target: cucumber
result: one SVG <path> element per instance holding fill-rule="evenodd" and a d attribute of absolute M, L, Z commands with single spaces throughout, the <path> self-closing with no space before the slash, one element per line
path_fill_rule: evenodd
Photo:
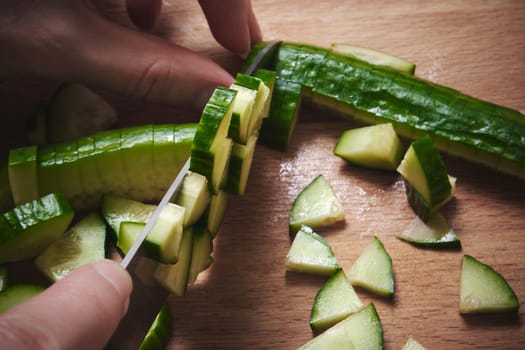
<path fill-rule="evenodd" d="M 264 104 L 262 108 L 261 115 L 260 115 L 262 119 L 269 117 L 270 108 L 275 84 L 276 72 L 264 69 L 258 69 L 254 72 L 253 76 L 259 78 L 264 84 L 267 88 L 263 93 Z"/>
<path fill-rule="evenodd" d="M 328 328 L 341 321 L 364 306 L 355 291 L 347 277 L 343 269 L 339 268 L 326 282 L 316 295 L 311 312 L 310 321 L 310 326 L 314 331 Z"/>
<path fill-rule="evenodd" d="M 61 194 L 57 193 L 44 196 L 36 200 L 18 206 L 0 216 L 0 263 L 18 261 L 32 258 L 39 254 L 48 246 L 65 232 L 73 218 L 74 212 L 66 198 Z"/>
<path fill-rule="evenodd" d="M 176 264 L 159 264 L 156 269 L 154 275 L 157 281 L 172 293 L 178 296 L 184 296 L 187 290 L 189 273 L 191 266 L 193 247 L 192 249 L 193 240 L 192 236 L 193 234 L 193 230 L 191 227 L 184 230 L 180 246 L 180 255 Z"/>
<path fill-rule="evenodd" d="M 323 175 L 318 175 L 315 179 L 310 182 L 299 194 L 294 201 L 290 213 L 290 218 L 289 222 L 290 232 L 293 235 L 303 224 L 314 228 L 321 226 L 329 225 L 344 220 L 344 209 L 329 184 L 326 180 Z"/>
<path fill-rule="evenodd" d="M 121 222 L 132 222 L 145 224 L 155 209 L 156 206 L 129 199 L 124 197 L 112 195 L 105 195 L 102 200 L 101 211 L 107 223 L 110 227 L 118 240 L 120 233 Z"/>
<path fill-rule="evenodd" d="M 26 119 L 26 125 L 27 139 L 30 144 L 37 145 L 44 145 L 48 143 L 47 134 L 46 123 L 48 105 L 48 101 L 40 101 L 34 105 L 34 109 L 27 114 Z"/>
<path fill-rule="evenodd" d="M 47 147 L 38 149 L 38 158 L 37 170 L 38 186 L 39 196 L 60 192 L 59 179 L 56 169 L 57 169 L 56 165 L 55 148 L 56 147 L 52 146 Z M 96 188 L 86 187 L 91 189 L 94 192 L 96 192 Z M 93 177 L 97 179 L 97 176 Z"/>
<path fill-rule="evenodd" d="M 230 86 L 231 89 L 238 91 L 233 102 L 231 122 L 228 135 L 237 143 L 246 144 L 249 136 L 249 126 L 251 123 L 251 119 L 254 114 L 254 107 L 256 99 L 257 91 L 239 85 L 235 83 Z"/>
<path fill-rule="evenodd" d="M 417 342 L 414 338 L 410 337 L 409 338 L 401 350 L 426 350 L 421 344 Z"/>
<path fill-rule="evenodd" d="M 335 43 L 331 45 L 331 50 L 339 54 L 354 57 L 372 64 L 388 67 L 401 72 L 413 75 L 415 70 L 416 65 L 401 58 L 390 55 L 381 51 L 353 45 Z"/>
<path fill-rule="evenodd" d="M 203 111 L 195 135 L 192 147 L 191 154 L 190 170 L 208 177 L 210 192 L 215 195 L 225 184 L 229 159 L 232 145 L 232 140 L 227 137 L 231 119 L 233 102 L 238 92 L 229 88 L 217 87 L 213 93 Z"/>
<path fill-rule="evenodd" d="M 353 286 L 359 286 L 365 289 L 381 296 L 390 297 L 394 294 L 394 280 L 391 257 L 386 250 L 382 242 L 375 236 L 351 267 L 348 276 Z"/>
<path fill-rule="evenodd" d="M 105 253 L 106 226 L 101 217 L 96 213 L 91 213 L 75 224 L 62 236 L 49 245 L 35 260 L 36 267 L 47 277 L 52 281 L 56 281 L 64 277 L 78 267 L 104 259 Z"/>
<path fill-rule="evenodd" d="M 34 284 L 15 284 L 8 287 L 4 290 L 0 292 L 0 313 L 4 312 L 11 308 L 28 300 L 42 292 L 46 288 L 42 286 Z"/>
<path fill-rule="evenodd" d="M 233 145 L 230 157 L 227 180 L 225 186 L 225 190 L 232 194 L 243 195 L 245 193 L 255 149 L 258 137 L 255 135 L 251 136 L 246 145 L 238 143 L 233 143 Z"/>
<path fill-rule="evenodd" d="M 99 185 L 103 193 L 108 193 L 118 195 L 126 194 L 133 190 L 133 181 L 127 178 L 142 177 L 135 174 L 126 167 L 126 157 L 127 153 L 126 144 L 122 141 L 132 129 L 123 129 L 121 130 L 110 130 L 97 132 L 94 136 L 94 152 L 92 155 L 95 160 L 97 169 Z M 149 135 L 149 127 L 145 127 L 144 133 Z"/>
<path fill-rule="evenodd" d="M 138 350 L 158 350 L 165 349 L 169 341 L 171 331 L 172 327 L 172 320 L 170 311 L 168 306 L 166 303 L 160 310 L 158 314 L 154 320 L 143 341 Z"/>
<path fill-rule="evenodd" d="M 199 273 L 205 270 L 210 267 L 213 262 L 213 257 L 211 256 L 213 249 L 213 238 L 210 232 L 205 228 L 197 227 L 193 229 L 192 256 L 191 263 L 189 271 L 188 282 L 189 285 L 193 284 L 196 280 Z"/>
<path fill-rule="evenodd" d="M 93 208 L 98 206 L 105 191 L 100 180 L 99 169 L 97 162 L 95 150 L 95 143 L 94 136 L 86 136 L 76 140 L 78 160 L 78 166 L 80 170 L 81 185 L 85 190 L 83 199 L 84 203 L 79 206 L 74 207 L 78 209 Z M 39 179 L 46 180 L 53 174 L 44 173 L 47 167 L 46 165 L 39 162 L 40 167 L 39 170 Z M 46 152 L 49 147 L 40 149 L 39 154 Z"/>
<path fill-rule="evenodd" d="M 37 173 L 37 146 L 29 146 L 9 150 L 8 169 L 9 182 L 13 199 L 15 205 L 19 205 L 36 199 L 39 197 Z"/>
<path fill-rule="evenodd" d="M 441 208 L 453 198 L 455 193 L 457 180 L 455 177 L 448 175 L 449 181 L 451 186 L 451 190 L 449 196 L 439 203 L 431 207 L 426 200 L 422 196 L 412 185 L 405 180 L 404 183 L 408 202 L 410 206 L 419 218 L 420 217 L 423 221 L 427 221 L 431 216 L 436 214 Z"/>
<path fill-rule="evenodd" d="M 76 141 L 54 145 L 55 162 L 57 178 L 60 192 L 67 194 L 69 200 L 73 207 L 81 206 L 86 194 L 90 189 L 84 189 L 78 160 L 78 147 Z"/>
<path fill-rule="evenodd" d="M 224 191 L 220 191 L 216 194 L 211 196 L 209 205 L 200 221 L 201 221 L 200 225 L 206 227 L 212 236 L 213 239 L 217 234 L 224 219 L 226 213 L 226 209 L 228 204 L 228 194 Z"/>
<path fill-rule="evenodd" d="M 179 205 L 185 208 L 184 223 L 184 227 L 190 226 L 196 223 L 203 214 L 209 204 L 211 196 L 208 190 L 208 181 L 206 177 L 200 174 L 190 171 L 185 175 L 180 188 L 175 198 L 174 202 Z"/>
<path fill-rule="evenodd" d="M 183 234 L 184 208 L 172 203 L 168 203 L 161 212 L 151 230 L 145 238 L 144 245 L 150 257 L 160 262 L 168 264 L 173 264 L 177 262 L 179 254 Z M 142 223 L 121 221 L 120 226 L 117 247 L 125 253 L 127 253 L 145 226 L 146 222 Z"/>
<path fill-rule="evenodd" d="M 401 234 L 396 237 L 402 240 L 418 246 L 433 248 L 457 248 L 461 247 L 461 242 L 454 231 L 443 216 L 439 213 L 435 213 L 424 222 L 418 215 L 413 219 Z"/>
<path fill-rule="evenodd" d="M 334 149 L 333 153 L 337 156 L 355 165 L 376 169 L 394 170 L 399 166 L 403 153 L 403 146 L 391 123 L 386 123 L 343 131 Z"/>
<path fill-rule="evenodd" d="M 511 312 L 518 312 L 520 305 L 517 296 L 513 290 L 502 275 L 497 272 L 491 267 L 468 255 L 464 255 L 461 268 L 460 297 L 459 310 L 461 314 L 480 313 Z"/>
<path fill-rule="evenodd" d="M 369 350 L 378 350 L 383 348 L 383 332 L 381 322 L 373 303 L 371 303 L 330 328 L 307 343 L 297 349 L 302 350 L 311 350 L 315 349 L 324 350 L 328 349 L 333 350 L 346 350 L 350 349 Z"/>
<path fill-rule="evenodd" d="M 289 271 L 295 271 L 330 276 L 336 272 L 339 267 L 338 261 L 332 249 L 326 239 L 316 233 L 309 226 L 302 225 L 300 229 L 296 234 L 293 240 L 290 248 L 286 256 L 285 263 L 285 268 Z"/>

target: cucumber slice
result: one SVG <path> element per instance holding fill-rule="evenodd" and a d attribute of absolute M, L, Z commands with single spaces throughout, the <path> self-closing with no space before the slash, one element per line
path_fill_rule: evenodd
<path fill-rule="evenodd" d="M 231 122 L 228 135 L 236 142 L 243 144 L 246 144 L 249 134 L 249 130 L 250 120 L 253 116 L 254 107 L 256 99 L 257 91 L 233 83 L 230 88 L 237 91 L 236 97 L 233 102 Z"/>
<path fill-rule="evenodd" d="M 255 92 L 256 94 L 251 117 L 250 116 L 249 122 L 246 141 L 247 142 L 252 135 L 257 134 L 262 122 L 263 116 L 263 110 L 269 97 L 270 90 L 261 79 L 255 76 L 251 76 L 240 73 L 239 72 L 236 76 L 235 84 L 249 89 Z"/>
<path fill-rule="evenodd" d="M 0 266 L 0 292 L 6 289 L 8 285 L 9 281 L 7 268 L 4 266 Z"/>
<path fill-rule="evenodd" d="M 69 229 L 65 234 L 52 243 L 35 259 L 35 263 L 39 270 L 52 281 L 56 281 L 64 277 L 78 267 L 104 259 L 105 255 L 105 249 L 106 227 L 104 221 L 96 212 L 88 215 Z"/>
<path fill-rule="evenodd" d="M 391 297 L 394 293 L 394 281 L 391 257 L 386 250 L 382 242 L 375 236 L 352 266 L 348 276 L 352 284 L 363 288 L 381 296 Z"/>
<path fill-rule="evenodd" d="M 310 227 L 303 225 L 296 234 L 285 260 L 285 266 L 287 270 L 308 273 L 331 276 L 339 267 L 337 259 L 334 253 L 326 239 L 313 231 Z"/>
<path fill-rule="evenodd" d="M 44 196 L 36 200 L 23 204 L 0 216 L 0 263 L 24 260 L 32 258 L 39 254 L 48 246 L 65 232 L 73 217 L 74 213 L 65 196 L 57 193 Z"/>
<path fill-rule="evenodd" d="M 420 217 L 416 216 L 414 219 L 398 237 L 400 239 L 418 246 L 433 248 L 459 248 L 461 244 L 459 239 L 444 217 L 439 213 L 434 213 L 425 223 Z"/>
<path fill-rule="evenodd" d="M 127 194 L 132 188 L 127 177 L 141 177 L 133 173 L 127 173 L 127 169 L 125 164 L 126 154 L 122 145 L 122 131 L 127 135 L 128 129 L 118 130 L 98 131 L 94 136 L 94 156 L 99 176 L 98 180 L 102 189 L 103 193 L 109 193 L 119 195 Z M 149 128 L 144 132 L 149 135 Z"/>
<path fill-rule="evenodd" d="M 477 313 L 518 312 L 520 305 L 517 296 L 513 290 L 502 275 L 497 272 L 491 267 L 468 255 L 464 255 L 462 262 L 461 272 L 460 299 L 459 309 L 462 314 Z"/>
<path fill-rule="evenodd" d="M 255 135 L 250 137 L 246 145 L 244 145 L 237 143 L 233 143 L 233 145 L 230 157 L 227 181 L 225 186 L 225 190 L 231 193 L 239 195 L 244 195 L 246 188 L 257 141 L 258 137 Z"/>
<path fill-rule="evenodd" d="M 328 328 L 341 321 L 364 306 L 355 291 L 347 277 L 343 269 L 340 268 L 334 273 L 317 293 L 311 312 L 310 321 L 310 326 L 314 331 Z"/>
<path fill-rule="evenodd" d="M 180 296 L 184 296 L 186 292 L 188 284 L 189 273 L 191 266 L 193 247 L 192 249 L 193 240 L 192 236 L 194 230 L 190 227 L 185 229 L 182 236 L 182 240 L 180 246 L 180 253 L 179 258 L 176 264 L 159 264 L 155 271 L 154 275 L 157 281 L 173 294 Z"/>
<path fill-rule="evenodd" d="M 298 348 L 301 350 L 310 350 L 315 349 L 324 350 L 328 349 L 333 350 L 346 350 L 350 349 L 375 350 L 383 348 L 383 332 L 381 322 L 373 303 L 370 303 L 357 312 L 351 315 L 342 321 L 333 326 L 304 345 Z"/>
<path fill-rule="evenodd" d="M 290 233 L 293 235 L 303 224 L 314 228 L 332 224 L 344 220 L 344 209 L 327 181 L 323 175 L 319 175 L 301 191 L 294 201 L 290 213 L 290 221 L 289 219 Z"/>
<path fill-rule="evenodd" d="M 213 239 L 218 232 L 223 221 L 226 213 L 226 209 L 228 204 L 228 197 L 227 193 L 223 191 L 220 191 L 216 194 L 211 196 L 210 202 L 208 207 L 202 218 L 202 225 L 206 227 L 209 231 Z"/>
<path fill-rule="evenodd" d="M 426 350 L 421 344 L 417 342 L 414 338 L 410 337 L 409 338 L 401 350 Z"/>
<path fill-rule="evenodd" d="M 335 155 L 353 164 L 369 168 L 389 170 L 395 170 L 398 166 L 403 155 L 403 148 L 401 142 L 394 129 L 391 123 L 385 123 L 376 125 L 358 128 L 345 131 L 339 139 L 333 151 Z"/>
<path fill-rule="evenodd" d="M 99 205 L 104 192 L 101 181 L 100 182 L 99 167 L 96 160 L 95 143 L 94 136 L 86 136 L 76 140 L 77 147 L 78 165 L 80 172 L 81 184 L 83 189 L 85 189 L 84 194 L 84 205 L 74 208 L 94 208 Z M 51 174 L 43 174 L 39 172 L 39 179 L 47 180 Z"/>
<path fill-rule="evenodd" d="M 9 183 L 11 187 L 11 191 L 15 205 L 19 205 L 37 199 L 39 195 L 37 173 L 37 147 L 34 146 L 10 149 L 8 163 L 8 169 Z"/>
<path fill-rule="evenodd" d="M 66 195 L 74 208 L 81 207 L 86 196 L 85 193 L 90 191 L 82 186 L 82 178 L 78 158 L 78 146 L 75 140 L 67 143 L 57 144 L 55 147 L 55 165 L 60 191 Z"/>
<path fill-rule="evenodd" d="M 61 192 L 58 179 L 57 169 L 55 161 L 55 149 L 54 145 L 43 147 L 38 149 L 37 160 L 38 158 L 38 165 L 37 169 L 38 183 L 39 196 L 41 196 L 53 193 Z"/>
<path fill-rule="evenodd" d="M 263 94 L 264 104 L 262 108 L 261 115 L 262 120 L 269 117 L 270 108 L 275 84 L 276 72 L 264 69 L 257 69 L 252 75 L 262 80 L 267 89 L 265 89 Z"/>
<path fill-rule="evenodd" d="M 213 250 L 213 237 L 207 229 L 199 227 L 195 227 L 193 233 L 192 256 L 188 279 L 188 283 L 189 285 L 193 284 L 196 280 L 199 273 L 205 270 L 210 267 L 213 262 L 211 254 Z"/>
<path fill-rule="evenodd" d="M 419 218 L 420 217 L 423 221 L 427 221 L 430 217 L 436 213 L 448 202 L 453 198 L 455 193 L 456 187 L 456 183 L 457 179 L 449 175 L 448 177 L 450 182 L 451 188 L 449 196 L 442 201 L 434 205 L 430 205 L 416 189 L 409 183 L 405 179 L 404 183 L 408 202 L 410 206 Z"/>
<path fill-rule="evenodd" d="M 155 205 L 146 204 L 141 202 L 118 196 L 112 195 L 105 195 L 102 200 L 101 210 L 106 221 L 111 228 L 118 240 L 121 224 L 123 222 L 133 222 L 145 224 L 155 209 Z"/>
<path fill-rule="evenodd" d="M 415 70 L 415 64 L 398 57 L 393 56 L 384 52 L 368 48 L 353 45 L 333 43 L 331 46 L 332 51 L 342 55 L 350 56 L 367 62 L 371 64 L 388 67 L 401 72 L 413 75 Z"/>
<path fill-rule="evenodd" d="M 189 171 L 185 176 L 174 201 L 177 204 L 185 208 L 184 227 L 190 226 L 197 222 L 207 208 L 209 204 L 211 196 L 208 190 L 208 181 L 206 177 L 197 173 Z"/>
<path fill-rule="evenodd" d="M 33 284 L 16 284 L 8 287 L 4 290 L 0 292 L 0 314 L 15 306 L 19 304 L 23 303 L 33 297 L 45 290 L 45 287 L 39 285 Z"/>
<path fill-rule="evenodd" d="M 184 208 L 172 203 L 168 203 L 163 209 L 145 240 L 144 245 L 150 257 L 160 262 L 168 264 L 173 264 L 177 262 L 181 246 L 181 242 L 183 234 Z M 147 223 L 127 222 L 123 221 L 120 225 L 117 247 L 121 249 L 124 253 L 127 253 L 146 224 Z"/>
<path fill-rule="evenodd" d="M 143 341 L 138 350 L 158 350 L 165 349 L 168 343 L 171 334 L 172 324 L 172 320 L 170 311 L 167 304 L 163 306 L 154 320 Z"/>

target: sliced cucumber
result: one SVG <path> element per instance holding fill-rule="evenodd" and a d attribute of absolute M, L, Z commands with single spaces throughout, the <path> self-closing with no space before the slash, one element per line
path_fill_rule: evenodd
<path fill-rule="evenodd" d="M 200 174 L 190 171 L 185 176 L 174 201 L 177 204 L 185 208 L 184 227 L 190 226 L 196 223 L 203 214 L 208 206 L 211 198 L 208 188 L 208 181 L 206 177 Z"/>
<path fill-rule="evenodd" d="M 8 210 L 13 208 L 14 205 L 12 197 L 13 198 L 10 187 L 8 169 L 8 161 L 0 156 L 0 212 L 4 212 Z"/>
<path fill-rule="evenodd" d="M 436 213 L 447 203 L 453 198 L 455 193 L 456 187 L 456 183 L 457 179 L 454 176 L 448 176 L 451 187 L 449 196 L 442 201 L 432 206 L 426 201 L 423 197 L 410 183 L 405 180 L 404 183 L 408 202 L 414 213 L 424 221 L 427 221 L 430 217 Z"/>
<path fill-rule="evenodd" d="M 268 89 L 264 90 L 263 97 L 265 101 L 261 113 L 261 118 L 263 119 L 269 117 L 270 108 L 275 84 L 276 72 L 264 69 L 257 69 L 253 75 L 258 78 L 261 79 L 264 84 Z"/>
<path fill-rule="evenodd" d="M 344 220 L 344 209 L 335 194 L 333 190 L 323 175 L 319 175 L 306 186 L 299 194 L 294 201 L 290 213 L 290 221 L 289 219 L 290 233 L 293 235 L 302 225 L 306 225 L 315 228 L 322 226 L 329 225 Z"/>
<path fill-rule="evenodd" d="M 253 158 L 258 137 L 255 135 L 251 136 L 246 145 L 244 145 L 237 143 L 233 143 L 230 159 L 228 173 L 227 181 L 225 186 L 225 190 L 234 194 L 243 195 L 245 192 L 251 168 Z"/>
<path fill-rule="evenodd" d="M 310 350 L 314 349 L 325 350 L 347 350 L 351 349 L 362 350 L 378 350 L 383 348 L 383 332 L 381 322 L 374 305 L 370 303 L 342 321 L 333 326 L 304 345 L 299 348 L 299 350 Z"/>
<path fill-rule="evenodd" d="M 382 296 L 391 297 L 394 293 L 394 280 L 391 257 L 386 250 L 383 244 L 375 235 L 374 237 L 351 267 L 348 277 L 353 285 L 361 287 L 374 293 Z"/>
<path fill-rule="evenodd" d="M 48 246 L 65 232 L 73 217 L 74 213 L 66 198 L 61 194 L 50 194 L 33 201 L 23 204 L 0 216 L 0 263 L 23 260 L 32 258 L 39 254 Z"/>
<path fill-rule="evenodd" d="M 139 175 L 135 174 L 129 169 L 130 173 L 127 173 L 128 169 L 126 166 L 126 158 L 130 151 L 126 147 L 126 143 L 122 144 L 123 137 L 122 132 L 124 133 L 124 137 L 129 137 L 128 133 L 133 129 L 125 129 L 121 130 L 110 130 L 97 132 L 94 136 L 94 151 L 93 156 L 95 159 L 97 170 L 99 176 L 98 180 L 104 194 L 109 193 L 119 195 L 126 194 L 133 190 L 132 183 L 134 183 L 127 178 L 140 177 Z M 148 127 L 144 132 L 149 135 L 150 131 Z M 137 163 L 141 159 L 137 157 Z"/>
<path fill-rule="evenodd" d="M 347 277 L 343 269 L 340 268 L 334 273 L 317 293 L 311 312 L 310 321 L 310 325 L 313 330 L 325 329 L 332 326 L 362 308 L 363 304 L 359 298 Z"/>
<path fill-rule="evenodd" d="M 38 168 L 37 168 L 39 196 L 47 195 L 47 194 L 60 192 L 59 179 L 57 172 L 55 152 L 55 146 L 47 146 L 49 147 L 40 148 L 38 151 Z M 97 189 L 92 189 L 94 193 Z"/>
<path fill-rule="evenodd" d="M 385 123 L 348 130 L 344 132 L 339 139 L 333 151 L 335 155 L 353 164 L 369 168 L 391 170 L 395 170 L 398 166 L 403 155 L 403 148 L 401 142 L 394 129 L 391 123 Z"/>
<path fill-rule="evenodd" d="M 519 310 L 520 305 L 517 296 L 513 290 L 502 275 L 497 272 L 491 267 L 468 255 L 464 255 L 462 262 L 461 272 L 460 299 L 459 310 L 461 314 L 476 313 L 515 312 Z"/>
<path fill-rule="evenodd" d="M 143 341 L 138 350 L 160 350 L 165 349 L 168 343 L 171 334 L 172 326 L 172 320 L 170 311 L 167 304 L 163 306 L 154 320 Z"/>
<path fill-rule="evenodd" d="M 211 256 L 213 249 L 213 238 L 209 231 L 205 228 L 200 227 L 196 227 L 193 231 L 192 256 L 188 279 L 188 284 L 190 285 L 194 283 L 197 278 L 199 273 L 205 270 L 210 267 L 213 262 L 213 257 Z"/>
<path fill-rule="evenodd" d="M 236 143 L 246 144 L 249 134 L 249 129 L 250 121 L 253 116 L 254 107 L 256 99 L 257 91 L 239 85 L 234 83 L 229 87 L 237 92 L 236 96 L 233 102 L 231 124 L 229 130 L 229 135 Z"/>
<path fill-rule="evenodd" d="M 255 76 L 251 76 L 240 73 L 239 72 L 236 76 L 235 84 L 249 89 L 256 93 L 252 114 L 249 120 L 246 142 L 248 141 L 250 137 L 258 133 L 260 127 L 262 122 L 263 116 L 263 110 L 269 97 L 270 92 L 270 88 L 259 78 Z M 241 142 L 239 143 L 246 144 Z"/>
<path fill-rule="evenodd" d="M 426 350 L 421 344 L 417 342 L 414 338 L 410 337 L 409 338 L 401 350 Z"/>
<path fill-rule="evenodd" d="M 65 234 L 53 242 L 35 259 L 35 263 L 39 270 L 52 281 L 56 281 L 64 277 L 78 267 L 86 264 L 95 262 L 104 259 L 105 255 L 105 249 L 106 227 L 104 221 L 96 212 L 88 215 L 69 229 Z"/>
<path fill-rule="evenodd" d="M 44 286 L 33 284 L 15 284 L 8 287 L 0 292 L 0 313 L 4 312 L 11 308 L 28 300 L 45 290 Z"/>
<path fill-rule="evenodd" d="M 296 234 L 285 260 L 285 266 L 287 270 L 323 275 L 332 275 L 339 267 L 337 259 L 332 249 L 326 239 L 313 231 L 310 227 L 303 225 Z"/>
<path fill-rule="evenodd" d="M 216 236 L 224 219 L 226 213 L 226 209 L 228 204 L 228 197 L 227 193 L 223 191 L 220 191 L 216 194 L 211 196 L 211 199 L 208 207 L 206 211 L 201 219 L 202 225 L 206 227 L 209 231 L 212 236 L 212 238 Z"/>
<path fill-rule="evenodd" d="M 105 195 L 102 200 L 101 210 L 104 217 L 109 226 L 110 226 L 118 239 L 120 231 L 121 222 L 127 222 L 146 223 L 156 207 L 155 205 L 146 204 L 141 202 L 118 196 L 112 195 Z"/>
<path fill-rule="evenodd" d="M 39 195 L 37 173 L 37 146 L 30 146 L 28 147 L 24 147 L 12 149 L 9 153 L 8 166 L 9 183 L 11 187 L 11 191 L 15 205 L 19 205 L 37 199 Z"/>
<path fill-rule="evenodd" d="M 84 189 L 78 160 L 78 147 L 75 141 L 55 145 L 55 162 L 56 170 L 60 191 L 66 195 L 74 208 L 81 207 L 85 197 L 85 193 L 90 191 L 90 189 Z"/>
<path fill-rule="evenodd" d="M 358 59 L 365 61 L 371 64 L 388 67 L 401 72 L 413 75 L 415 70 L 415 64 L 398 57 L 393 56 L 384 52 L 368 48 L 353 45 L 333 43 L 330 48 L 336 53 L 357 58 Z"/>
<path fill-rule="evenodd" d="M 179 258 L 176 264 L 160 264 L 155 271 L 155 277 L 159 283 L 165 287 L 168 290 L 178 296 L 184 296 L 186 292 L 188 284 L 189 273 L 191 266 L 193 247 L 192 249 L 193 240 L 192 236 L 194 231 L 191 227 L 184 230 L 180 246 L 180 253 Z"/>
<path fill-rule="evenodd" d="M 414 219 L 398 237 L 400 239 L 418 246 L 422 246 L 432 248 L 457 248 L 461 246 L 460 240 L 459 239 L 444 217 L 439 213 L 435 213 L 424 222 L 418 215 Z"/>
<path fill-rule="evenodd" d="M 76 140 L 78 161 L 79 161 L 78 166 L 80 170 L 81 184 L 83 189 L 85 189 L 83 201 L 84 201 L 83 205 L 74 208 L 95 208 L 99 205 L 104 192 L 100 178 L 95 149 L 95 141 L 94 136 L 86 136 Z M 39 170 L 39 179 L 45 180 L 49 180 L 50 174 L 41 172 L 47 169 L 44 163 Z M 41 149 L 39 152 L 45 152 L 49 147 Z"/>

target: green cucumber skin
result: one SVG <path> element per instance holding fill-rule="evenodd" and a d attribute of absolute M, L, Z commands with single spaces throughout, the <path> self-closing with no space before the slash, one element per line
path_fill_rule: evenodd
<path fill-rule="evenodd" d="M 456 90 L 396 71 L 387 67 L 375 66 L 366 62 L 334 53 L 325 49 L 299 44 L 287 43 L 281 45 L 273 65 L 278 79 L 291 81 L 313 89 L 313 95 L 322 94 L 327 100 L 326 105 L 341 112 L 344 116 L 353 117 L 369 123 L 391 122 L 400 135 L 414 139 L 428 133 L 435 140 L 439 149 L 475 162 L 480 163 L 525 179 L 525 117 L 520 112 L 466 95 Z M 287 134 L 289 126 L 274 123 L 272 130 L 268 129 L 261 131 L 261 140 L 267 140 L 266 133 Z M 326 78 L 320 72 L 329 73 Z M 328 72 L 327 66 L 333 71 Z"/>

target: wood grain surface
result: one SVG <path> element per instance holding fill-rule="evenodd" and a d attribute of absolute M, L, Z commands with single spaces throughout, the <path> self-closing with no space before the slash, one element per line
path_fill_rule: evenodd
<path fill-rule="evenodd" d="M 198 280 L 183 298 L 170 297 L 169 301 L 174 315 L 174 328 L 168 349 L 294 349 L 313 338 L 308 322 L 313 298 L 326 279 L 297 273 L 287 273 L 284 268 L 284 258 L 290 246 L 288 231 L 288 213 L 292 202 L 301 189 L 318 174 L 324 174 L 346 209 L 345 223 L 317 230 L 331 243 L 342 266 L 348 270 L 372 236 L 378 235 L 393 259 L 396 291 L 392 299 L 379 298 L 358 288 L 362 302 L 374 302 L 382 321 L 386 349 L 400 349 L 411 335 L 429 349 L 525 349 L 525 182 L 472 163 L 444 155 L 450 174 L 458 178 L 456 197 L 442 211 L 462 241 L 462 250 L 437 251 L 416 248 L 395 238 L 415 216 L 407 203 L 401 178 L 395 173 L 366 170 L 347 165 L 331 153 L 342 130 L 358 125 L 321 110 L 304 106 L 289 150 L 284 153 L 258 146 L 245 197 L 231 197 L 224 225 L 215 241 L 214 252 L 215 263 Z M 382 50 L 417 63 L 416 75 L 478 97 L 525 112 L 525 1 L 476 1 L 367 1 L 255 0 L 253 5 L 265 38 L 301 42 L 324 46 L 335 42 L 350 43 Z M 520 301 L 521 309 L 518 315 L 461 316 L 458 311 L 460 267 L 463 254 L 472 255 L 501 273 L 514 289 Z M 234 73 L 242 61 L 225 50 L 214 41 L 196 1 L 169 0 L 164 3 L 164 11 L 155 33 L 209 56 Z M 0 133 L 3 149 L 24 143 L 22 112 L 36 100 L 49 96 L 56 84 L 45 81 L 3 82 L 0 88 L 4 123 Z M 134 101 L 103 91 L 104 95 L 118 108 L 123 126 L 154 121 L 196 120 L 199 113 Z"/>

